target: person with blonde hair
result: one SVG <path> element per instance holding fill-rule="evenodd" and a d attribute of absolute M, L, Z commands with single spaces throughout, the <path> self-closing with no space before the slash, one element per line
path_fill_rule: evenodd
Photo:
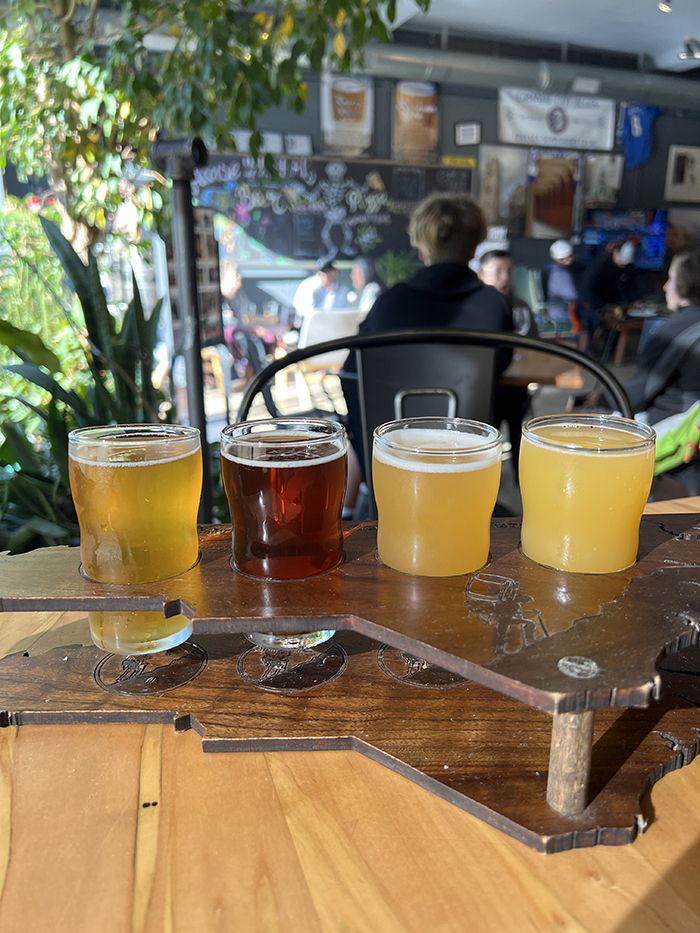
<path fill-rule="evenodd" d="M 361 335 L 393 330 L 427 328 L 449 328 L 513 333 L 513 318 L 509 300 L 496 289 L 481 282 L 469 265 L 477 246 L 486 237 L 486 225 L 482 211 L 472 198 L 462 193 L 437 192 L 427 196 L 414 210 L 409 221 L 409 237 L 424 267 L 407 281 L 398 283 L 379 296 L 358 331 Z M 354 354 L 350 354 L 344 365 L 341 380 L 348 410 L 349 435 L 359 440 L 355 445 L 363 475 L 360 419 Z M 499 350 L 496 363 L 498 374 L 510 363 L 511 353 Z"/>

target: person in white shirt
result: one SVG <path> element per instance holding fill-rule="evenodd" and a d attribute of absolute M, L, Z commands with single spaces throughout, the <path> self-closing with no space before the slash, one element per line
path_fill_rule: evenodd
<path fill-rule="evenodd" d="M 332 261 L 324 261 L 319 264 L 317 273 L 320 283 L 313 294 L 312 303 L 314 311 L 328 311 L 336 309 L 347 308 L 349 303 L 347 287 L 339 283 L 339 273 Z"/>

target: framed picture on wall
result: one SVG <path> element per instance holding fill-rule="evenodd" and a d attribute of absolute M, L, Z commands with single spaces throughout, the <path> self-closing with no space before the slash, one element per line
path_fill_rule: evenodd
<path fill-rule="evenodd" d="M 664 198 L 668 201 L 691 202 L 700 202 L 700 147 L 672 145 L 669 150 Z"/>

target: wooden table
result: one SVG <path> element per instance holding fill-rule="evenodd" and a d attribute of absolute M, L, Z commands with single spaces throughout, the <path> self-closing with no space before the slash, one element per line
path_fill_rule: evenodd
<path fill-rule="evenodd" d="M 573 366 L 565 360 L 548 353 L 526 350 L 516 350 L 513 360 L 501 377 L 500 384 L 505 385 L 525 387 L 533 383 L 548 385 L 574 390 L 580 390 L 584 385 L 582 373 L 578 366 Z"/>
<path fill-rule="evenodd" d="M 0 731 L 0 930 L 188 930 L 490 930 L 695 931 L 700 923 L 700 896 L 696 878 L 700 862 L 700 763 L 666 777 L 654 788 L 647 808 L 657 811 L 649 830 L 631 846 L 577 850 L 545 858 L 379 765 L 352 752 L 204 754 L 194 731 L 176 733 L 170 725 L 102 725 L 9 727 Z M 82 629 L 82 613 L 14 613 L 2 617 L 0 654 L 65 644 L 68 625 Z M 649 507 L 653 512 L 700 511 L 700 498 Z"/>

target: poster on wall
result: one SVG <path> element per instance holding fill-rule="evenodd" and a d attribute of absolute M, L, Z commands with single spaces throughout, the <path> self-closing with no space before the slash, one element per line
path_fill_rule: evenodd
<path fill-rule="evenodd" d="M 664 198 L 669 201 L 700 202 L 700 148 L 684 146 L 672 145 L 669 149 Z"/>
<path fill-rule="evenodd" d="M 579 225 L 578 221 L 580 214 L 579 184 L 581 168 L 581 156 L 576 152 L 537 150 L 532 149 L 529 156 L 526 235 L 535 238 L 568 238 Z"/>
<path fill-rule="evenodd" d="M 478 202 L 484 213 L 488 226 L 505 226 L 510 237 L 525 235 L 526 199 L 528 177 L 528 158 L 529 150 L 522 148 L 486 145 L 482 145 L 479 150 L 479 189 Z"/>
<path fill-rule="evenodd" d="M 584 206 L 588 208 L 603 207 L 611 207 L 616 204 L 619 190 L 622 182 L 623 166 L 623 155 L 586 154 L 584 161 Z"/>
<path fill-rule="evenodd" d="M 435 84 L 422 82 L 398 81 L 394 89 L 392 132 L 392 158 L 397 161 L 421 163 L 432 163 L 437 161 L 439 144 L 439 119 L 438 92 Z"/>
<path fill-rule="evenodd" d="M 590 97 L 550 95 L 529 89 L 505 88 L 499 91 L 498 124 L 499 142 L 521 145 L 599 150 L 609 150 L 613 148 L 615 128 L 615 103 L 611 100 Z"/>
<path fill-rule="evenodd" d="M 321 127 L 324 150 L 330 153 L 352 157 L 365 155 L 371 152 L 374 118 L 374 88 L 372 79 L 365 77 L 341 76 L 324 73 L 321 84 Z"/>

